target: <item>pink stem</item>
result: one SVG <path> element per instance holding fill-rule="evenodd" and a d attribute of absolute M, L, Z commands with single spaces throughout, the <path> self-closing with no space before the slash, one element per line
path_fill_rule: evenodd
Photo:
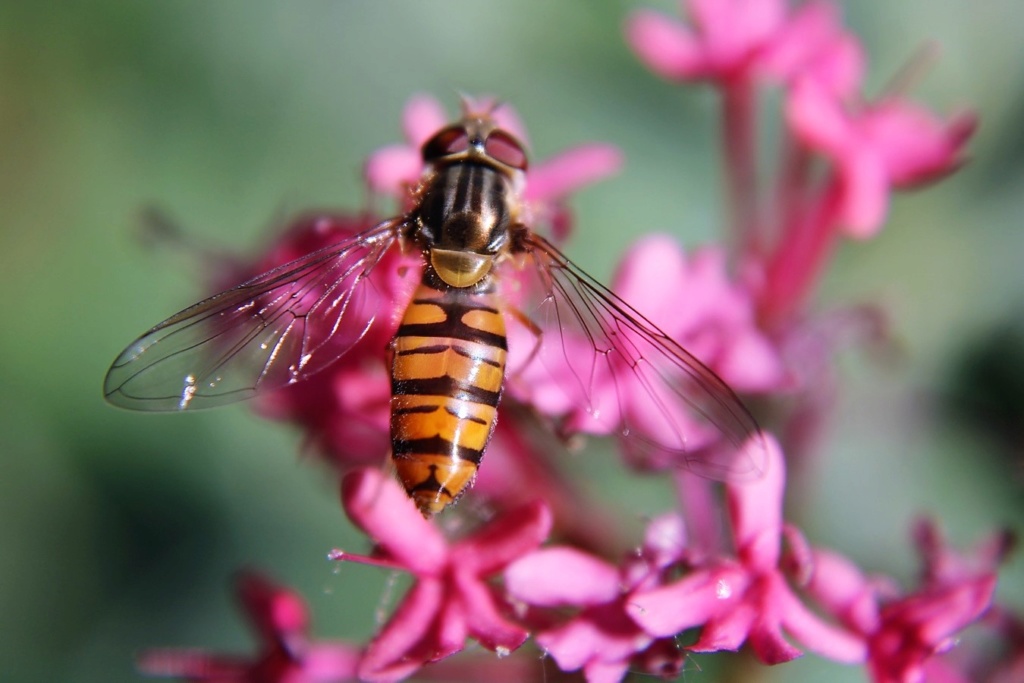
<path fill-rule="evenodd" d="M 724 123 L 723 138 L 727 192 L 727 200 L 731 214 L 732 243 L 737 247 L 747 248 L 758 243 L 756 172 L 757 174 L 755 127 L 755 91 L 750 80 L 741 75 L 726 80 L 723 91 Z"/>
<path fill-rule="evenodd" d="M 775 216 L 773 216 L 775 233 L 773 237 L 777 246 L 786 235 L 786 226 L 796 226 L 801 219 L 801 214 L 809 201 L 810 181 L 809 175 L 811 156 L 807 148 L 797 143 L 784 129 L 782 133 L 785 137 L 780 183 L 777 189 Z M 763 244 L 765 251 L 769 248 L 769 244 Z"/>
<path fill-rule="evenodd" d="M 759 301 L 760 316 L 768 327 L 774 326 L 797 312 L 817 280 L 823 267 L 835 244 L 837 233 L 835 226 L 839 195 L 839 180 L 834 175 L 828 182 L 815 207 L 806 213 L 794 212 L 794 218 L 783 235 L 767 267 L 765 285 Z"/>
<path fill-rule="evenodd" d="M 676 487 L 679 493 L 679 505 L 686 523 L 688 547 L 696 550 L 701 558 L 727 553 L 725 532 L 720 512 L 722 506 L 716 499 L 712 488 L 713 482 L 678 468 L 674 471 Z"/>

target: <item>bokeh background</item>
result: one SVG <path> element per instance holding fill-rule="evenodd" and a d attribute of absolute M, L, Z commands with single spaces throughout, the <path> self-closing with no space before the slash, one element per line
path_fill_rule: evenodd
<path fill-rule="evenodd" d="M 250 642 L 226 586 L 238 566 L 259 566 L 302 591 L 312 602 L 319 635 L 365 640 L 389 580 L 376 570 L 350 566 L 336 573 L 324 557 L 330 547 L 364 548 L 341 514 L 332 478 L 317 466 L 298 466 L 299 435 L 259 419 L 244 406 L 191 415 L 138 415 L 105 406 L 99 386 L 111 358 L 136 334 L 199 297 L 210 266 L 189 252 L 140 241 L 139 211 L 155 203 L 204 245 L 254 254 L 290 213 L 308 207 L 360 208 L 364 198 L 358 170 L 368 151 L 399 139 L 402 104 L 415 92 L 432 92 L 454 107 L 457 91 L 498 94 L 519 108 L 539 158 L 590 139 L 615 143 L 627 154 L 622 175 L 577 197 L 579 235 L 568 254 L 605 281 L 626 244 L 646 231 L 670 231 L 690 246 L 718 238 L 722 220 L 715 97 L 707 88 L 666 86 L 639 66 L 620 37 L 624 15 L 642 4 L 675 12 L 675 3 L 594 0 L 305 2 L 96 0 L 88 3 L 0 1 L 0 678 L 6 681 L 134 681 L 133 654 L 150 645 L 186 645 L 245 650 Z M 910 580 L 916 567 L 907 528 L 919 512 L 935 512 L 961 544 L 1002 523 L 1024 529 L 1022 450 L 1024 427 L 1024 87 L 1023 12 L 1015 0 L 859 0 L 844 4 L 846 19 L 870 51 L 869 92 L 877 92 L 929 40 L 939 46 L 941 59 L 913 90 L 940 111 L 973 106 L 982 119 L 966 169 L 937 187 L 897 198 L 884 233 L 871 243 L 845 245 L 822 290 L 820 308 L 872 301 L 888 312 L 899 351 L 883 359 L 853 351 L 842 356 L 843 390 L 819 461 L 803 490 L 799 519 L 813 542 L 837 548 L 867 568 Z M 775 680 L 863 680 L 864 674 L 809 657 L 771 672 Z M 998 597 L 1024 608 L 1024 571 L 1018 558 L 1005 573 Z M 612 490 L 621 475 L 614 467 L 597 486 Z M 687 680 L 715 680 L 694 670 Z M 632 516 L 653 513 L 639 503 Z"/>

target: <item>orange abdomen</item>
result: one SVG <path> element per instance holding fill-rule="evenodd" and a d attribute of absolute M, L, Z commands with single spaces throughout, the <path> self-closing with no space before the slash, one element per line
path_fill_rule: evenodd
<path fill-rule="evenodd" d="M 496 423 L 497 407 L 503 386 L 506 357 L 505 323 L 492 288 L 487 285 L 463 289 L 442 285 L 425 276 L 406 311 L 393 343 L 391 421 L 392 453 L 399 479 L 425 516 L 438 512 L 456 500 L 471 484 Z"/>

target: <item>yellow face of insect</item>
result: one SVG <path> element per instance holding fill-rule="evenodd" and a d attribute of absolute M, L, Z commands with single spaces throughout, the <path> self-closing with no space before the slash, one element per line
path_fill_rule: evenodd
<path fill-rule="evenodd" d="M 433 248 L 430 252 L 430 264 L 441 280 L 452 287 L 463 288 L 471 286 L 478 282 L 490 272 L 493 261 L 493 256 L 470 252 Z"/>

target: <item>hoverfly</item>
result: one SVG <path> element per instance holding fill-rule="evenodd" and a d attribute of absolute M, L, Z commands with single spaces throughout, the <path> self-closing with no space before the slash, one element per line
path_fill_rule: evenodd
<path fill-rule="evenodd" d="M 476 112 L 466 107 L 462 118 L 433 135 L 420 149 L 426 171 L 410 195 L 409 210 L 336 245 L 315 251 L 184 309 L 141 336 L 116 358 L 105 378 L 104 393 L 111 404 L 142 411 L 175 411 L 222 405 L 303 380 L 329 366 L 358 343 L 379 320 L 371 292 L 370 273 L 394 247 L 422 255 L 422 277 L 391 341 L 391 455 L 398 478 L 426 517 L 449 506 L 471 485 L 496 424 L 498 405 L 506 383 L 507 347 L 506 314 L 525 321 L 535 339 L 527 364 L 543 363 L 568 401 L 584 406 L 592 419 L 613 419 L 622 438 L 633 451 L 657 451 L 680 459 L 691 469 L 719 480 L 758 474 L 759 456 L 743 445 L 760 433 L 754 419 L 726 383 L 631 306 L 567 259 L 551 242 L 529 229 L 522 194 L 528 159 L 522 143 L 496 123 L 490 111 Z M 534 311 L 521 311 L 508 304 L 509 282 L 531 291 L 539 303 Z M 708 433 L 722 438 L 733 455 L 724 460 L 707 454 Z M 623 406 L 626 391 L 643 396 L 642 405 Z M 610 388 L 613 406 L 602 397 Z"/>

